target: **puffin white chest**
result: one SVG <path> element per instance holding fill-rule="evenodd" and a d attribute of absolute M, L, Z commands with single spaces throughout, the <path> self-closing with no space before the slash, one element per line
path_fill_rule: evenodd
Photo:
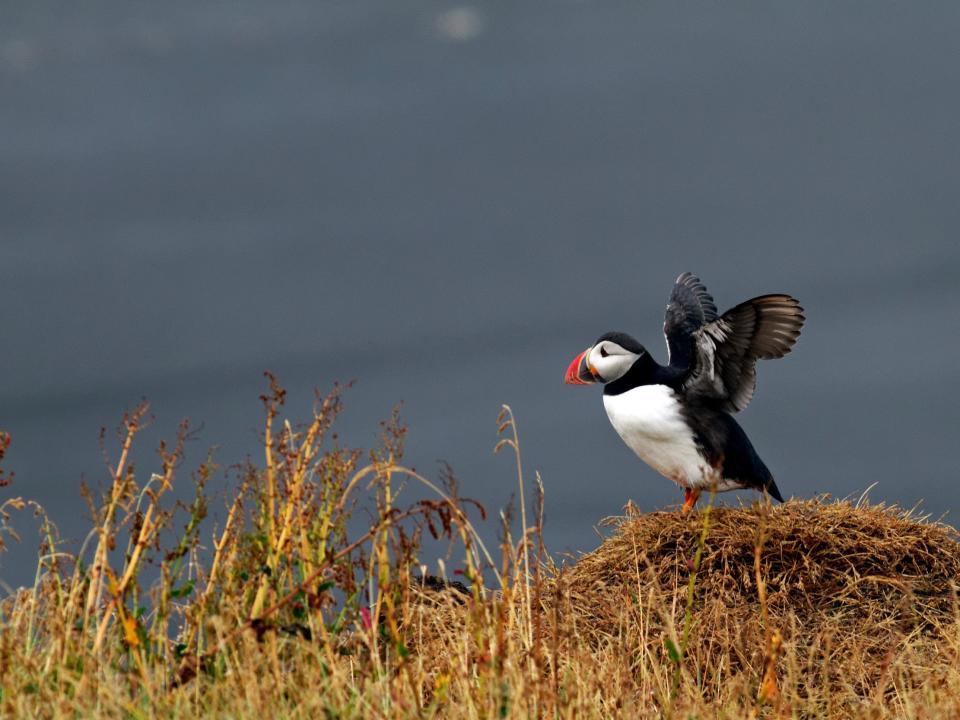
<path fill-rule="evenodd" d="M 696 444 L 692 430 L 684 419 L 676 393 L 666 385 L 643 385 L 620 394 L 603 396 L 606 412 L 614 428 L 627 445 L 645 462 L 664 476 L 685 487 L 700 488 L 710 485 L 715 479 L 716 472 L 706 461 Z"/>

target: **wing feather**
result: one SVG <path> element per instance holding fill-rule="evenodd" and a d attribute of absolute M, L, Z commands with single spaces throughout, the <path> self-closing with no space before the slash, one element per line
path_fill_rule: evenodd
<path fill-rule="evenodd" d="M 722 409 L 731 413 L 743 410 L 751 401 L 756 385 L 756 362 L 760 359 L 777 359 L 789 353 L 797 340 L 805 320 L 803 309 L 797 300 L 787 295 L 776 294 L 756 297 L 732 308 L 714 321 L 704 325 L 693 333 L 694 351 L 694 363 L 683 388 L 688 395 L 718 402 Z"/>
<path fill-rule="evenodd" d="M 700 279 L 691 273 L 685 271 L 676 280 L 666 309 L 663 329 L 669 352 L 669 365 L 678 362 L 689 363 L 694 332 L 717 319 L 717 309 L 713 299 Z"/>

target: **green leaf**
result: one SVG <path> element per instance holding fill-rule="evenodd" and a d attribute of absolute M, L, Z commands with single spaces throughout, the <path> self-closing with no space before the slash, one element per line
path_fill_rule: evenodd
<path fill-rule="evenodd" d="M 681 661 L 681 656 L 679 651 L 671 639 L 668 638 L 664 640 L 664 645 L 670 660 L 675 664 L 679 664 Z"/>
<path fill-rule="evenodd" d="M 195 581 L 191 579 L 179 588 L 172 589 L 169 595 L 173 598 L 184 598 L 189 596 L 193 591 L 195 585 Z"/>
<path fill-rule="evenodd" d="M 501 695 L 501 700 L 499 710 L 499 715 L 502 719 L 508 717 L 509 711 L 509 686 L 506 682 L 502 682 L 500 687 Z"/>

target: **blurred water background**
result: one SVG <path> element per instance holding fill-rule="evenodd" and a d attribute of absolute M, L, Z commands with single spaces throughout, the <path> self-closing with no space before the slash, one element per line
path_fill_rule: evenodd
<path fill-rule="evenodd" d="M 528 475 L 539 469 L 546 487 L 546 542 L 553 552 L 588 550 L 597 544 L 595 524 L 631 499 L 644 511 L 676 505 L 680 492 L 637 460 L 608 425 L 597 388 L 567 388 L 560 382 L 568 360 L 607 329 L 628 330 L 663 360 L 662 313 L 673 278 L 686 269 L 701 275 L 722 309 L 763 292 L 789 292 L 802 300 L 809 319 L 796 351 L 785 360 L 761 365 L 757 396 L 740 419 L 786 495 L 858 494 L 876 482 L 870 496 L 954 517 L 960 503 L 956 456 L 960 298 L 960 7 L 954 3 L 681 3 L 638 0 L 457 3 L 412 1 L 135 3 L 112 0 L 70 5 L 36 0 L 4 4 L 0 26 L 0 427 L 14 436 L 6 465 L 18 474 L 0 499 L 17 494 L 41 501 L 65 536 L 79 542 L 89 525 L 78 487 L 107 482 L 97 434 L 145 396 L 156 416 L 135 457 L 143 477 L 157 464 L 151 451 L 185 416 L 202 425 L 183 470 L 200 463 L 212 445 L 224 466 L 258 454 L 263 369 L 274 370 L 289 391 L 288 416 L 306 418 L 315 388 L 355 379 L 339 429 L 344 442 L 368 447 L 397 402 L 409 427 L 408 462 L 431 476 L 449 461 L 465 493 L 496 511 L 517 492 L 510 458 L 491 455 L 501 402 L 515 410 Z M 28 516 L 19 518 L 24 540 L 0 559 L 0 580 L 10 586 L 31 582 L 37 537 Z"/>

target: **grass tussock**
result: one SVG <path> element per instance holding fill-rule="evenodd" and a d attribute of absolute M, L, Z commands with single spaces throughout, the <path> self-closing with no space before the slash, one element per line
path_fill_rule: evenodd
<path fill-rule="evenodd" d="M 383 424 L 380 445 L 368 452 L 342 447 L 331 429 L 341 406 L 340 391 L 318 397 L 312 414 L 303 425 L 280 419 L 286 394 L 272 377 L 264 398 L 263 455 L 228 469 L 232 491 L 214 507 L 206 489 L 218 470 L 212 457 L 184 478 L 183 449 L 191 431 L 185 423 L 172 443 L 160 443 L 155 466 L 142 473 L 128 461 L 149 418 L 144 405 L 127 415 L 112 451 L 110 482 L 99 494 L 87 492 L 94 526 L 79 548 L 63 541 L 39 509 L 42 542 L 34 585 L 0 598 L 0 717 L 234 717 L 418 718 L 565 717 L 952 717 L 960 714 L 960 619 L 956 591 L 960 550 L 953 530 L 893 507 L 821 500 L 745 508 L 705 507 L 696 513 L 636 513 L 606 521 L 609 536 L 596 551 L 559 563 L 543 544 L 543 485 L 524 474 L 516 423 L 507 407 L 500 417 L 498 449 L 513 454 L 518 517 L 504 510 L 496 520 L 461 495 L 451 473 L 431 480 L 402 465 L 404 430 L 394 419 Z M 23 499 L 0 496 L 0 529 L 10 537 L 6 518 L 25 507 Z M 474 523 L 498 523 L 499 547 L 485 547 Z M 426 558 L 421 546 L 427 535 L 444 542 L 443 558 Z M 192 488 L 192 502 L 171 501 L 175 483 Z M 0 459 L 11 440 L 0 433 Z"/>
<path fill-rule="evenodd" d="M 954 530 L 884 505 L 859 505 L 821 500 L 793 501 L 777 507 L 717 508 L 685 516 L 667 511 L 616 519 L 614 534 L 593 552 L 584 556 L 558 578 L 581 631 L 599 646 L 611 641 L 628 623 L 644 620 L 652 637 L 660 635 L 667 646 L 684 647 L 685 671 L 719 696 L 728 685 L 760 680 L 769 662 L 776 661 L 777 684 L 789 687 L 801 698 L 888 696 L 898 688 L 924 685 L 934 671 L 945 672 L 955 660 L 957 603 L 955 583 L 960 574 L 960 550 Z M 688 596 L 693 561 L 701 553 L 692 596 Z M 682 619 L 674 608 L 682 607 Z"/>

